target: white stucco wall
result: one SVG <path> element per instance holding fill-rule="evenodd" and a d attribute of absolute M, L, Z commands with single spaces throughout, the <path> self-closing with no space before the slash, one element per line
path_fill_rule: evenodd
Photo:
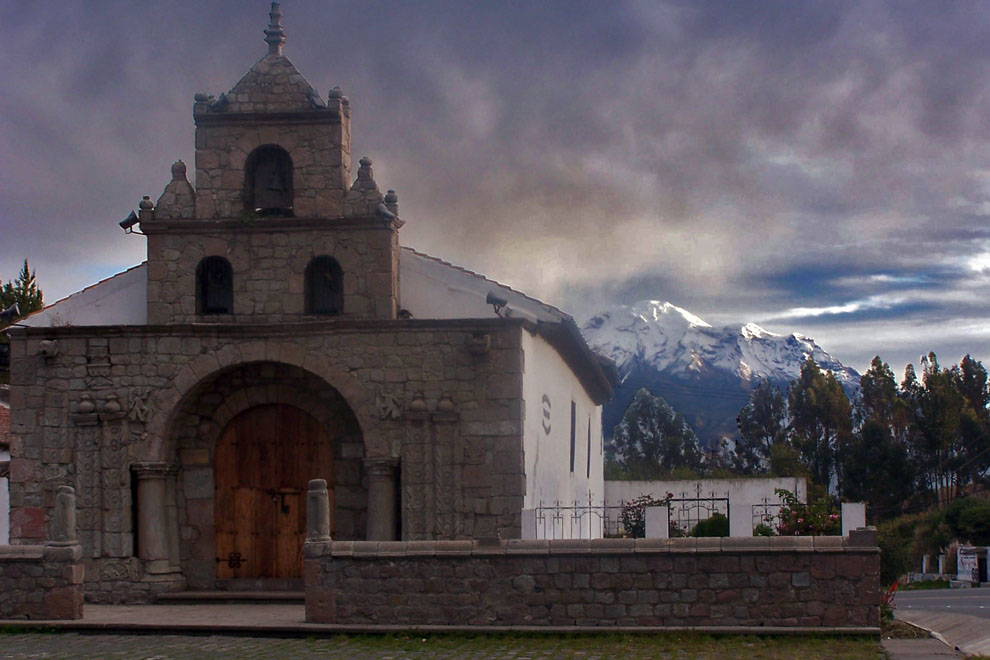
<path fill-rule="evenodd" d="M 31 327 L 114 325 L 145 325 L 147 321 L 147 265 L 143 263 L 59 300 L 19 322 Z"/>
<path fill-rule="evenodd" d="M 524 356 L 523 394 L 525 403 L 524 442 L 526 477 L 526 494 L 523 509 L 552 506 L 559 502 L 561 506 L 592 505 L 599 508 L 605 496 L 601 408 L 594 403 L 576 376 L 552 346 L 539 336 L 524 330 L 522 343 Z M 600 516 L 587 512 L 573 521 L 571 512 L 564 511 L 555 533 L 551 534 L 552 521 L 546 520 L 547 534 L 537 534 L 536 538 L 599 538 L 602 534 Z M 571 402 L 575 409 L 574 471 L 571 471 Z M 532 537 L 524 530 L 524 538 Z"/>
<path fill-rule="evenodd" d="M 775 489 L 785 489 L 795 494 L 799 500 L 806 501 L 807 488 L 805 478 L 753 478 L 749 479 L 717 479 L 650 481 L 605 481 L 605 498 L 608 505 L 617 507 L 638 497 L 648 495 L 661 499 L 668 493 L 673 493 L 675 497 L 694 497 L 700 485 L 701 496 L 709 496 L 713 491 L 719 498 L 728 493 L 730 512 L 730 536 L 752 536 L 753 522 L 753 506 L 762 504 L 764 499 L 773 504 L 780 503 L 780 498 L 774 493 Z"/>
<path fill-rule="evenodd" d="M 495 314 L 491 305 L 486 302 L 487 293 L 492 292 L 509 303 L 509 316 L 514 309 L 524 312 L 529 320 L 556 322 L 563 318 L 563 314 L 554 308 L 483 276 L 404 247 L 400 255 L 400 306 L 410 312 L 414 318 L 428 319 L 479 318 L 494 318 Z"/>

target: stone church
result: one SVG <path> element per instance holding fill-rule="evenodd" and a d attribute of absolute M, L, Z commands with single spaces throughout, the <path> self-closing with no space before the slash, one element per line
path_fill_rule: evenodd
<path fill-rule="evenodd" d="M 399 245 L 402 224 L 395 191 L 381 192 L 367 157 L 352 172 L 349 99 L 336 86 L 322 97 L 282 53 L 285 39 L 277 2 L 264 36 L 269 50 L 226 94 L 195 94 L 195 186 L 181 160 L 157 202 L 147 195 L 121 227 L 147 237 L 147 261 L 54 303 L 11 330 L 10 538 L 13 544 L 35 543 L 49 535 L 58 487 L 75 486 L 89 601 L 140 602 L 166 590 L 283 587 L 298 584 L 305 531 L 305 495 L 308 479 L 323 478 L 330 485 L 333 539 L 413 540 L 521 537 L 522 511 L 543 503 L 604 500 L 600 407 L 612 394 L 614 368 L 589 350 L 572 318 L 559 310 L 466 269 Z M 580 535 L 601 535 L 590 524 Z"/>

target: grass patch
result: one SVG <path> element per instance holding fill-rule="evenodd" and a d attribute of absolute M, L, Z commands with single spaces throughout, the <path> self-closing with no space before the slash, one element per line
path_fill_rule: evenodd
<path fill-rule="evenodd" d="M 882 637 L 886 639 L 926 639 L 931 636 L 928 631 L 898 619 L 895 619 L 882 625 Z"/>
<path fill-rule="evenodd" d="M 620 657 L 624 660 L 670 659 L 675 660 L 723 660 L 727 657 L 775 660 L 791 660 L 796 657 L 805 660 L 880 660 L 887 658 L 877 640 L 871 637 L 710 635 L 688 633 L 680 634 L 575 634 L 522 634 L 475 635 L 467 634 L 399 634 L 376 636 L 350 636 L 327 644 L 330 640 L 313 640 L 314 645 L 328 644 L 330 648 L 365 652 L 370 657 L 384 657 L 383 652 L 403 658 L 458 658 L 462 657 L 497 658 L 579 658 L 590 660 Z"/>
<path fill-rule="evenodd" d="M 941 579 L 930 579 L 920 581 L 907 583 L 899 588 L 907 591 L 918 590 L 945 589 L 949 589 L 951 585 L 949 580 Z"/>

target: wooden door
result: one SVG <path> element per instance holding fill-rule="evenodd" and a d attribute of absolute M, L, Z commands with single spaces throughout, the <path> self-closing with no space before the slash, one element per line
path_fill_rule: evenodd
<path fill-rule="evenodd" d="M 315 478 L 326 478 L 331 494 L 332 513 L 333 456 L 332 441 L 313 417 L 296 407 L 282 404 L 269 404 L 248 409 L 231 420 L 220 435 L 215 452 L 215 517 L 218 578 L 300 578 L 302 569 L 302 548 L 306 533 L 305 497 L 308 481 Z"/>

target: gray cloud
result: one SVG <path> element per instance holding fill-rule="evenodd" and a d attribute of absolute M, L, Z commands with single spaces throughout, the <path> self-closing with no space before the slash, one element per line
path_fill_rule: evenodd
<path fill-rule="evenodd" d="M 289 57 L 321 92 L 338 83 L 352 99 L 355 156 L 372 155 L 380 184 L 398 189 L 404 219 L 403 241 L 584 313 L 610 302 L 646 297 L 668 299 L 712 321 L 787 320 L 843 357 L 881 350 L 862 346 L 884 328 L 903 351 L 927 351 L 941 337 L 896 331 L 917 323 L 910 313 L 973 320 L 967 296 L 985 295 L 987 289 L 971 278 L 939 280 L 941 288 L 907 294 L 898 284 L 868 277 L 885 273 L 926 275 L 964 266 L 990 241 L 990 158 L 986 117 L 990 115 L 990 12 L 984 2 L 894 3 L 553 2 L 511 6 L 465 3 L 283 2 Z M 264 51 L 265 2 L 253 7 L 231 1 L 145 8 L 100 2 L 29 6 L 0 28 L 9 52 L 0 107 L 0 145 L 11 164 L 0 182 L 0 277 L 10 278 L 27 255 L 50 293 L 63 294 L 141 259 L 145 245 L 113 226 L 145 194 L 158 195 L 174 158 L 192 159 L 191 99 L 195 91 L 225 92 Z M 788 309 L 841 307 L 898 291 L 909 302 L 890 306 L 857 341 L 855 313 L 788 318 Z M 986 360 L 990 337 L 976 333 L 958 339 Z M 859 288 L 834 285 L 850 275 L 868 278 Z"/>

